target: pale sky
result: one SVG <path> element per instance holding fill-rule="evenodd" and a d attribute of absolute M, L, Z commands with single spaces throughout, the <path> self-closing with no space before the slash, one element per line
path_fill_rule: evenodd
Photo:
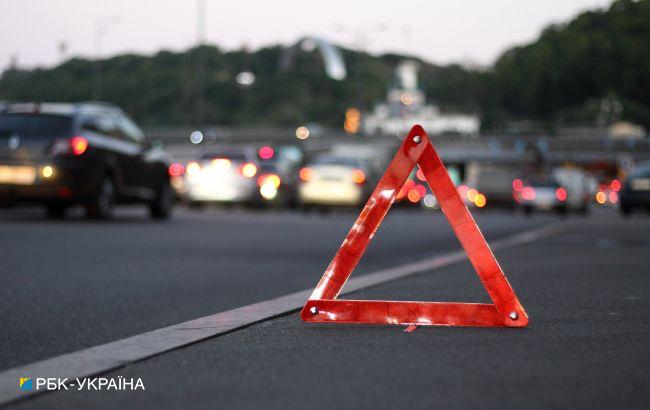
<path fill-rule="evenodd" d="M 228 49 L 235 49 L 245 45 L 253 49 L 277 43 L 288 44 L 305 35 L 317 35 L 343 45 L 361 47 L 374 53 L 391 51 L 416 55 L 435 63 L 466 62 L 490 65 L 507 47 L 534 40 L 545 25 L 566 21 L 581 11 L 608 6 L 612 0 L 449 0 L 445 1 L 385 0 L 366 1 L 340 0 L 313 1 L 279 0 L 241 0 L 229 1 L 205 0 L 206 42 Z M 150 54 L 161 49 L 184 50 L 197 42 L 197 0 L 0 0 L 0 71 L 7 67 L 13 58 L 23 67 L 55 65 L 72 56 L 108 56 L 129 52 Z M 101 26 L 105 28 L 100 42 L 98 33 Z M 61 51 L 60 43 L 66 43 L 66 51 Z"/>

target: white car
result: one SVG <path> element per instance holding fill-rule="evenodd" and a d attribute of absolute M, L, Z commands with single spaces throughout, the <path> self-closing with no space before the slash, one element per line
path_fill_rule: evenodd
<path fill-rule="evenodd" d="M 189 204 L 197 204 L 209 202 L 220 203 L 256 203 L 260 199 L 257 179 L 259 168 L 254 152 L 243 148 L 234 148 L 205 153 L 198 160 L 189 162 L 185 168 L 184 178 L 185 198 Z"/>
<path fill-rule="evenodd" d="M 300 204 L 304 206 L 316 205 L 329 206 L 362 206 L 372 188 L 368 181 L 369 173 L 363 162 L 351 158 L 333 157 L 320 157 L 299 171 L 300 183 L 298 189 L 298 199 Z"/>

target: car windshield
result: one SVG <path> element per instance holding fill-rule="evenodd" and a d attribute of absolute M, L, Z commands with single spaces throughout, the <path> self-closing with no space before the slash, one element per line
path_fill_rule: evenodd
<path fill-rule="evenodd" d="M 227 158 L 231 160 L 239 161 L 243 161 L 248 160 L 246 156 L 243 152 L 227 151 L 223 151 L 221 152 L 212 152 L 203 154 L 201 157 L 202 160 L 208 160 L 218 158 Z"/>
<path fill-rule="evenodd" d="M 527 184 L 532 186 L 539 187 L 557 187 L 558 185 L 557 181 L 550 177 L 542 176 L 535 176 L 527 179 Z"/>
<path fill-rule="evenodd" d="M 24 138 L 29 138 L 31 139 L 40 138 L 44 139 L 63 136 L 70 136 L 72 129 L 72 119 L 68 116 L 43 114 L 0 114 L 0 137 L 8 137 L 14 135 Z"/>

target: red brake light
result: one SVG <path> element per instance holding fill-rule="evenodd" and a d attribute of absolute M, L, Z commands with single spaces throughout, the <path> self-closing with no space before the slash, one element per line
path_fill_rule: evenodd
<path fill-rule="evenodd" d="M 273 148 L 269 146 L 263 146 L 265 147 L 261 147 L 258 151 L 258 156 L 262 159 L 269 159 L 273 158 L 274 154 L 275 153 Z"/>
<path fill-rule="evenodd" d="M 170 176 L 182 176 L 184 173 L 185 169 L 183 165 L 179 163 L 173 163 L 168 167 L 168 172 Z"/>
<path fill-rule="evenodd" d="M 564 202 L 567 198 L 567 193 L 565 189 L 560 187 L 561 188 L 557 188 L 555 192 L 556 197 L 559 201 Z"/>
<path fill-rule="evenodd" d="M 86 138 L 79 136 L 74 136 L 70 141 L 71 149 L 73 154 L 76 155 L 82 155 L 87 150 L 88 146 L 88 142 Z"/>
<path fill-rule="evenodd" d="M 519 192 L 523 189 L 523 181 L 520 179 L 514 179 L 512 185 L 514 191 Z"/>
<path fill-rule="evenodd" d="M 610 184 L 610 188 L 615 192 L 616 192 L 620 191 L 621 187 L 621 182 L 617 179 L 613 179 Z"/>
<path fill-rule="evenodd" d="M 535 190 L 531 187 L 523 187 L 521 194 L 522 198 L 526 200 L 533 200 L 535 197 Z"/>

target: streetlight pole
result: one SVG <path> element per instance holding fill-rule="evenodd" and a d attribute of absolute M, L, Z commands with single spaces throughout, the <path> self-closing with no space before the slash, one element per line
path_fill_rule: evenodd
<path fill-rule="evenodd" d="M 197 47 L 195 53 L 194 91 L 194 122 L 196 126 L 203 126 L 204 120 L 203 87 L 203 80 L 205 68 L 204 53 L 202 47 L 205 43 L 206 21 L 206 4 L 205 0 L 197 0 L 196 6 L 197 30 Z"/>
<path fill-rule="evenodd" d="M 95 59 L 92 68 L 92 98 L 99 101 L 102 97 L 103 80 L 102 77 L 102 63 L 101 61 L 103 54 L 102 48 L 103 44 L 103 37 L 107 32 L 109 25 L 111 25 L 119 23 L 119 16 L 112 16 L 110 17 L 104 17 L 97 20 L 95 25 L 94 42 L 94 49 Z"/>

